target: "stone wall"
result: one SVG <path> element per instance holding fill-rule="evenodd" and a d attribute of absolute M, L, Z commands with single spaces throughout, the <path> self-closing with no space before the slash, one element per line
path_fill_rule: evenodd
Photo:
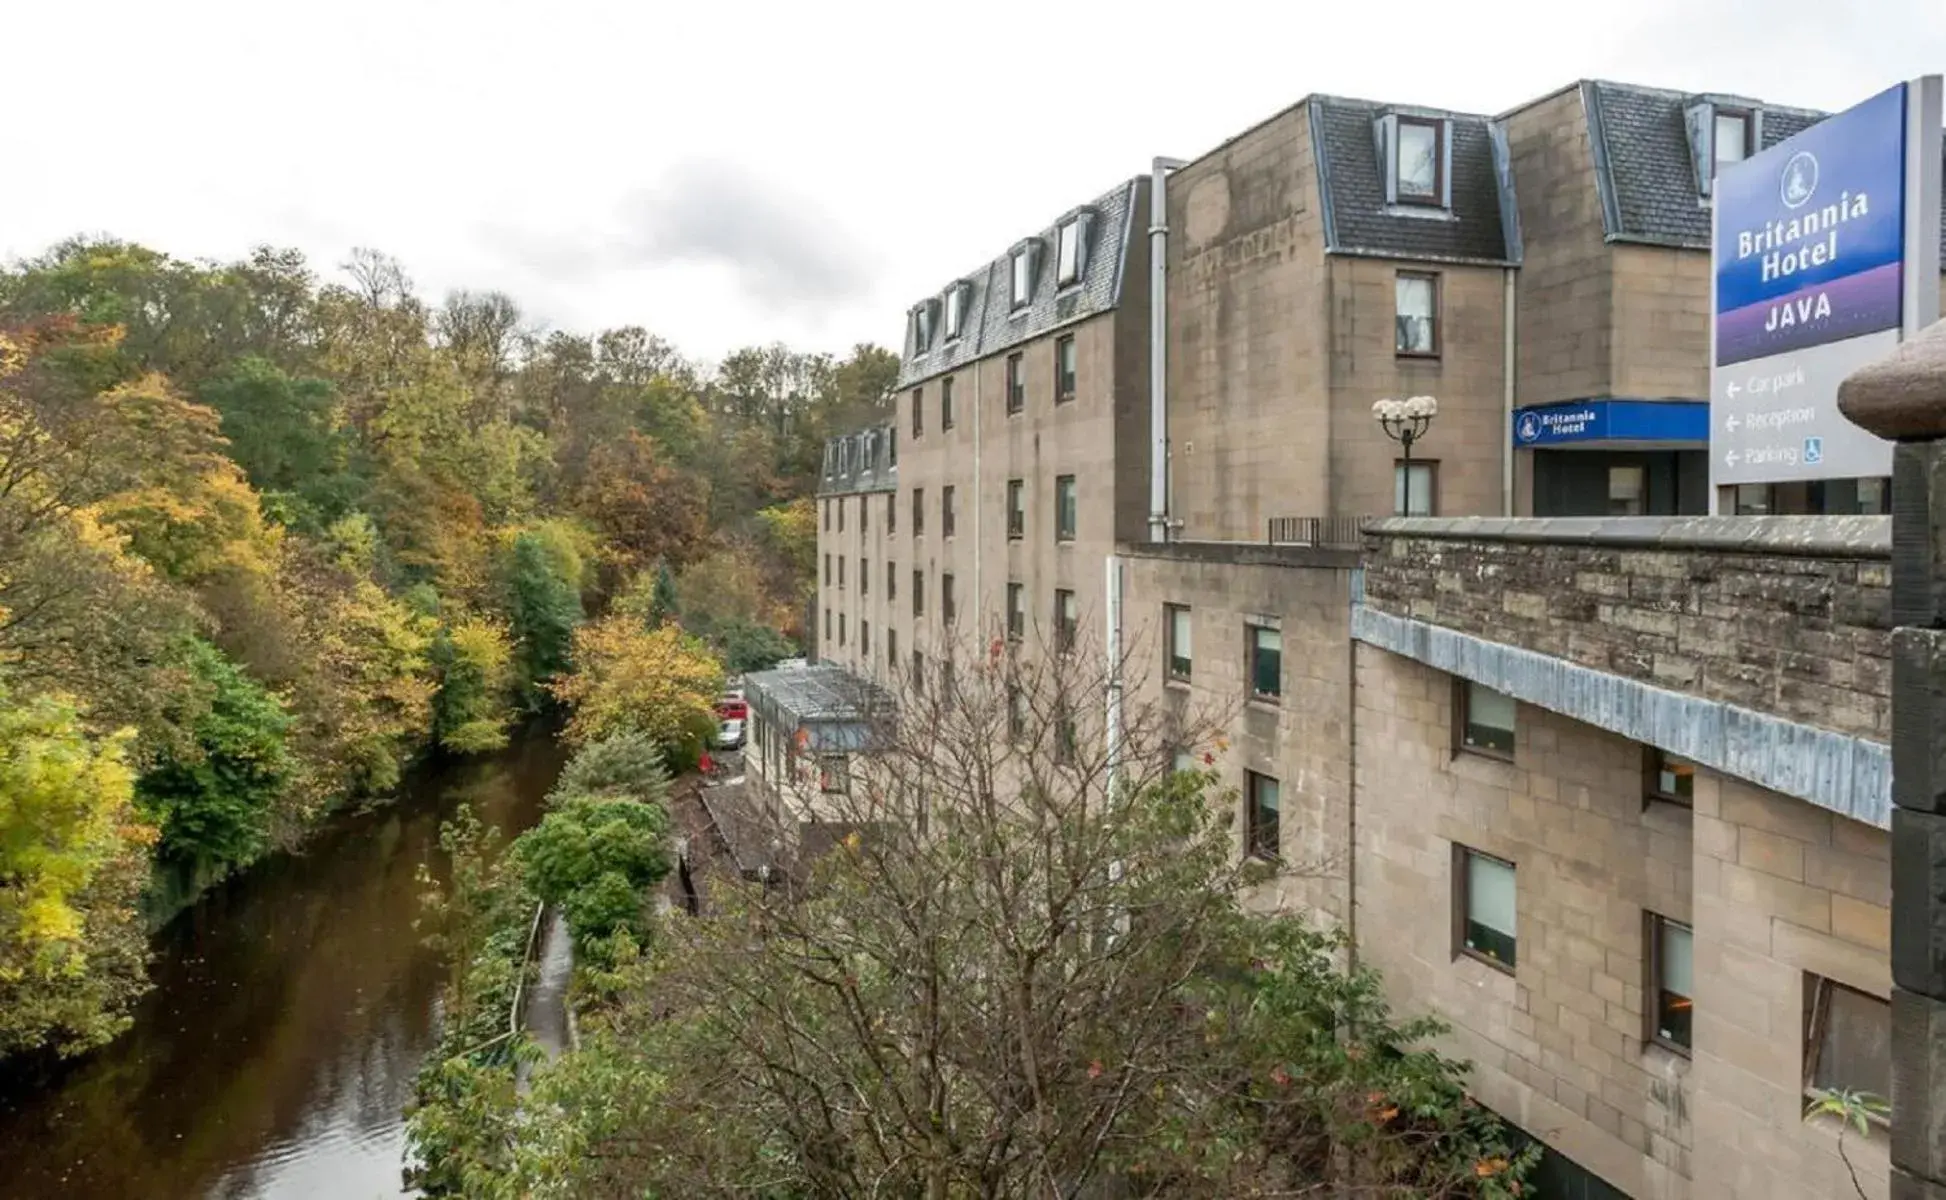
<path fill-rule="evenodd" d="M 1889 741 L 1889 520 L 1878 517 L 1524 519 L 1392 519 L 1369 526 L 1364 601 L 1378 610 L 1513 645 L 1654 685 L 1881 742 Z"/>

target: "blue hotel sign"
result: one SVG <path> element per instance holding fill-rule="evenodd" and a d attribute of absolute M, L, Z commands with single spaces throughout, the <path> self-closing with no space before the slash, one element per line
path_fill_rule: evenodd
<path fill-rule="evenodd" d="M 1695 401 L 1652 401 L 1621 399 L 1601 399 L 1528 406 L 1514 413 L 1514 441 L 1517 446 L 1527 447 L 1596 442 L 1692 443 L 1704 441 L 1709 436 L 1708 406 Z"/>
<path fill-rule="evenodd" d="M 1906 86 L 1886 91 L 1721 174 L 1715 184 L 1716 360 L 1719 367 L 1900 326 L 1903 292 Z"/>
<path fill-rule="evenodd" d="M 1713 186 L 1713 311 L 1709 435 L 1712 484 L 1717 486 L 1884 475 L 1890 473 L 1891 445 L 1852 425 L 1836 408 L 1836 388 L 1852 371 L 1883 357 L 1938 316 L 1941 79 L 1930 75 L 1882 92 L 1740 162 L 1720 165 Z"/>

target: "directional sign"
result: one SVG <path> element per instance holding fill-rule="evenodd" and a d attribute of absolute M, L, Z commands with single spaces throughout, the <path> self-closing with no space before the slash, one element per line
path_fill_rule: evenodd
<path fill-rule="evenodd" d="M 1941 80 L 1930 76 L 1888 90 L 1739 163 L 1720 165 L 1714 184 L 1712 365 L 1710 419 L 1712 485 L 1889 475 L 1892 447 L 1850 424 L 1836 408 L 1836 388 L 1851 371 L 1883 357 L 1938 315 Z"/>

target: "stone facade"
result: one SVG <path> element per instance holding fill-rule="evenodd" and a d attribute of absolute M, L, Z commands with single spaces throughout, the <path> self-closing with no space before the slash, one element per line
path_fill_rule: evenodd
<path fill-rule="evenodd" d="M 1365 578 L 1365 599 L 1374 609 L 1526 648 L 1602 671 L 1882 742 L 1888 740 L 1890 691 L 1888 519 L 1855 518 L 1702 518 L 1691 520 L 1422 521 L 1380 523 Z"/>
<path fill-rule="evenodd" d="M 1851 1193 L 1831 1129 L 1804 1120 L 1806 972 L 1882 997 L 1887 994 L 1887 836 L 1881 831 L 1706 770 L 1696 776 L 1693 809 L 1646 801 L 1642 745 L 1530 705 L 1517 708 L 1515 755 L 1508 761 L 1455 751 L 1453 677 L 1375 647 L 1358 648 L 1356 693 L 1356 931 L 1362 960 L 1379 969 L 1401 1008 L 1431 1008 L 1453 1025 L 1447 1048 L 1474 1061 L 1473 1090 L 1481 1101 L 1637 1200 L 1737 1197 L 1822 1200 Z M 1454 845 L 1490 854 L 1515 867 L 1518 949 L 1512 973 L 1456 952 L 1452 922 Z M 1693 1059 L 1647 1038 L 1645 912 L 1693 926 Z M 1885 1142 L 1854 1137 L 1849 1148 L 1872 1197 L 1884 1195 Z"/>
<path fill-rule="evenodd" d="M 1350 873 L 1350 661 L 1347 628 L 1355 553 L 1294 547 L 1238 546 L 1213 542 L 1127 547 L 1125 629 L 1131 653 L 1127 693 L 1131 704 L 1159 704 L 1179 729 L 1206 726 L 1221 730 L 1230 748 L 1217 759 L 1221 783 L 1239 807 L 1235 830 L 1239 855 L 1245 851 L 1245 771 L 1278 780 L 1280 793 L 1280 858 L 1286 869 L 1258 901 L 1268 906 L 1303 910 L 1335 922 L 1346 919 Z M 1282 694 L 1269 702 L 1251 696 L 1246 630 L 1248 624 L 1271 624 L 1281 632 Z M 1165 668 L 1165 606 L 1187 607 L 1192 630 L 1189 678 L 1170 678 Z"/>

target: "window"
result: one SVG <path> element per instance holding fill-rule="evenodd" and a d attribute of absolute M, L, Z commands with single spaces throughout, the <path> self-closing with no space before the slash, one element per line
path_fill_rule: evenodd
<path fill-rule="evenodd" d="M 869 532 L 869 506 L 867 497 L 861 495 L 858 500 L 859 508 L 859 525 L 861 532 Z"/>
<path fill-rule="evenodd" d="M 920 651 L 916 647 L 911 651 L 910 664 L 910 685 L 915 695 L 922 695 L 924 691 L 924 660 Z"/>
<path fill-rule="evenodd" d="M 1516 963 L 1516 937 L 1515 866 L 1511 863 L 1455 844 L 1454 875 L 1455 955 L 1473 956 L 1511 973 Z"/>
<path fill-rule="evenodd" d="M 1648 912 L 1645 961 L 1648 969 L 1648 1039 L 1687 1056 L 1691 1046 L 1691 1020 L 1693 1011 L 1692 956 L 1692 932 L 1690 926 Z"/>
<path fill-rule="evenodd" d="M 1055 592 L 1055 620 L 1056 650 L 1062 652 L 1069 652 L 1074 649 L 1078 633 L 1078 613 L 1075 593 L 1071 590 L 1060 589 Z"/>
<path fill-rule="evenodd" d="M 871 650 L 870 637 L 870 625 L 868 621 L 861 620 L 858 642 L 858 647 L 861 657 L 869 655 Z"/>
<path fill-rule="evenodd" d="M 1640 515 L 1644 513 L 1646 502 L 1646 468 L 1640 465 L 1611 465 L 1607 473 L 1608 514 L 1618 516 Z"/>
<path fill-rule="evenodd" d="M 1395 515 L 1428 516 L 1435 514 L 1436 472 L 1437 462 L 1414 460 L 1409 463 L 1401 461 L 1395 463 Z"/>
<path fill-rule="evenodd" d="M 1025 388 L 1022 353 L 1013 353 L 1006 358 L 1006 411 L 1009 415 L 1018 414 L 1024 410 Z"/>
<path fill-rule="evenodd" d="M 848 761 L 844 755 L 820 755 L 818 761 L 820 791 L 829 794 L 833 793 L 842 794 L 848 791 Z"/>
<path fill-rule="evenodd" d="M 841 497 L 837 502 L 836 508 L 837 526 L 837 531 L 841 533 L 845 530 L 845 505 L 844 501 Z"/>
<path fill-rule="evenodd" d="M 833 632 L 833 610 L 827 606 L 824 611 L 824 635 L 827 640 L 831 639 Z"/>
<path fill-rule="evenodd" d="M 1058 476 L 1055 482 L 1056 504 L 1056 541 L 1071 542 L 1075 539 L 1077 520 L 1077 502 L 1074 475 Z"/>
<path fill-rule="evenodd" d="M 824 578 L 825 584 L 828 588 L 833 585 L 835 578 L 832 565 L 832 556 L 828 553 L 823 555 Z"/>
<path fill-rule="evenodd" d="M 888 492 L 886 496 L 886 530 L 888 534 L 896 534 L 896 512 L 897 508 L 896 493 Z"/>
<path fill-rule="evenodd" d="M 1250 691 L 1253 699 L 1274 701 L 1281 696 L 1281 629 L 1252 624 L 1247 626 L 1247 640 L 1250 662 Z"/>
<path fill-rule="evenodd" d="M 1015 251 L 1012 257 L 1011 272 L 1011 307 L 1017 310 L 1026 306 L 1031 299 L 1032 283 L 1032 270 L 1031 247 L 1023 246 Z"/>
<path fill-rule="evenodd" d="M 1751 118 L 1747 112 L 1717 110 L 1713 120 L 1713 159 L 1716 166 L 1743 161 L 1751 155 Z"/>
<path fill-rule="evenodd" d="M 941 381 L 941 414 L 940 425 L 942 430 L 951 430 L 954 426 L 953 391 L 954 379 L 949 376 Z"/>
<path fill-rule="evenodd" d="M 911 396 L 911 413 L 912 435 L 915 439 L 923 435 L 923 387 L 913 389 Z"/>
<path fill-rule="evenodd" d="M 924 612 L 923 585 L 923 573 L 921 569 L 915 568 L 912 573 L 912 612 L 915 617 L 923 616 Z"/>
<path fill-rule="evenodd" d="M 1688 761 L 1650 746 L 1646 749 L 1647 771 L 1645 794 L 1646 800 L 1667 802 L 1688 807 L 1693 805 L 1696 766 Z"/>
<path fill-rule="evenodd" d="M 1056 702 L 1054 723 L 1055 733 L 1053 752 L 1055 763 L 1062 765 L 1072 765 L 1076 759 L 1078 747 L 1078 735 L 1072 712 L 1064 699 Z"/>
<path fill-rule="evenodd" d="M 832 515 L 833 501 L 828 499 L 824 502 L 823 513 L 823 527 L 825 531 L 830 531 L 832 526 Z"/>
<path fill-rule="evenodd" d="M 1438 276 L 1429 274 L 1401 272 L 1395 278 L 1395 353 L 1408 356 L 1437 356 L 1440 350 L 1438 322 Z"/>
<path fill-rule="evenodd" d="M 954 576 L 951 572 L 943 572 L 940 577 L 940 608 L 943 627 L 950 627 L 954 624 L 956 615 Z"/>
<path fill-rule="evenodd" d="M 1844 1090 L 1867 1093 L 1890 1102 L 1891 1008 L 1889 1002 L 1816 975 L 1807 976 L 1806 1089 L 1823 1093 Z"/>
<path fill-rule="evenodd" d="M 915 355 L 923 355 L 929 349 L 933 331 L 933 311 L 930 303 L 920 305 L 914 312 Z"/>
<path fill-rule="evenodd" d="M 942 516 L 942 536 L 949 538 L 954 536 L 956 527 L 955 514 L 955 505 L 956 489 L 954 485 L 944 485 L 941 490 Z"/>
<path fill-rule="evenodd" d="M 844 556 L 839 556 L 836 561 L 838 574 L 837 579 L 837 585 L 842 591 L 846 586 L 846 560 Z"/>
<path fill-rule="evenodd" d="M 948 341 L 956 339 L 961 335 L 963 327 L 965 302 L 969 288 L 963 284 L 957 284 L 948 290 L 945 305 L 945 336 Z"/>
<path fill-rule="evenodd" d="M 1010 540 L 1020 540 L 1024 535 L 1024 530 L 1026 514 L 1023 479 L 1008 480 L 1006 489 L 1007 505 L 1007 535 Z"/>
<path fill-rule="evenodd" d="M 1007 690 L 1008 716 L 1008 732 L 1010 740 L 1016 743 L 1026 739 L 1028 707 L 1024 691 L 1018 683 L 1009 683 Z"/>
<path fill-rule="evenodd" d="M 886 632 L 886 661 L 888 670 L 895 675 L 899 669 L 900 661 L 898 646 L 898 637 L 896 629 L 888 628 Z"/>
<path fill-rule="evenodd" d="M 859 561 L 858 576 L 860 580 L 860 588 L 861 596 L 869 596 L 869 581 L 870 575 L 868 559 L 861 557 Z"/>
<path fill-rule="evenodd" d="M 895 561 L 888 560 L 886 564 L 886 597 L 887 601 L 896 600 L 897 570 Z"/>
<path fill-rule="evenodd" d="M 888 466 L 896 466 L 898 461 L 898 438 L 896 426 L 888 426 L 886 431 L 888 435 Z"/>
<path fill-rule="evenodd" d="M 838 644 L 841 648 L 846 645 L 847 637 L 847 614 L 841 612 L 838 616 Z"/>
<path fill-rule="evenodd" d="M 1516 737 L 1515 730 L 1516 704 L 1510 696 L 1475 682 L 1461 680 L 1456 687 L 1460 712 L 1458 749 L 1512 760 L 1515 752 Z"/>
<path fill-rule="evenodd" d="M 1191 611 L 1187 606 L 1164 605 L 1165 660 L 1167 676 L 1172 679 L 1185 680 L 1190 679 L 1192 664 Z"/>
<path fill-rule="evenodd" d="M 1071 220 L 1059 226 L 1057 248 L 1057 286 L 1065 287 L 1078 281 L 1080 276 L 1081 252 L 1080 224 L 1079 220 Z"/>
<path fill-rule="evenodd" d="M 1397 123 L 1396 196 L 1401 203 L 1440 204 L 1442 191 L 1442 126 L 1438 121 L 1400 117 Z"/>
<path fill-rule="evenodd" d="M 914 488 L 911 494 L 913 535 L 916 537 L 924 534 L 924 504 L 923 500 L 924 488 Z"/>
<path fill-rule="evenodd" d="M 1273 861 L 1279 857 L 1281 850 L 1279 819 L 1280 815 L 1280 785 L 1278 780 L 1246 770 L 1247 836 L 1247 850 L 1249 854 Z"/>
<path fill-rule="evenodd" d="M 1077 358 L 1074 336 L 1068 335 L 1058 339 L 1055 345 L 1055 400 L 1056 404 L 1072 401 L 1076 393 Z"/>
<path fill-rule="evenodd" d="M 1008 639 L 1019 642 L 1024 636 L 1026 616 L 1025 586 L 1017 582 L 1008 582 L 1007 587 L 1007 609 L 1006 626 Z"/>

